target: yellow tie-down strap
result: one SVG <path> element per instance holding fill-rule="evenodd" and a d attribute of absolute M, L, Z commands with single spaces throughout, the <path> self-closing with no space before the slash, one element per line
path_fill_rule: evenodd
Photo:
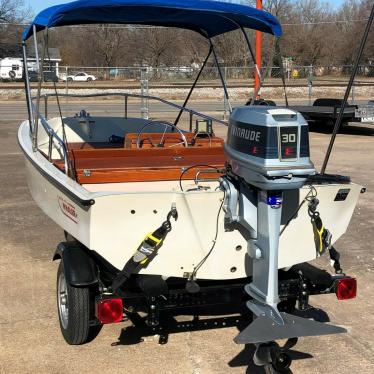
<path fill-rule="evenodd" d="M 323 225 L 322 226 L 320 230 L 319 231 L 315 223 L 312 225 L 314 225 L 315 237 L 315 241 L 318 242 L 318 246 L 319 248 L 317 249 L 320 255 L 324 253 L 323 242 L 323 236 L 322 238 L 325 229 Z"/>
<path fill-rule="evenodd" d="M 159 239 L 154 236 L 153 235 L 152 233 L 148 233 L 143 241 L 143 242 L 147 240 L 147 239 L 151 239 L 152 241 L 156 243 L 156 244 L 155 248 L 156 247 L 162 242 L 162 239 Z M 149 258 L 145 258 L 144 260 L 140 262 L 141 265 L 145 265 L 147 263 L 148 259 Z"/>
<path fill-rule="evenodd" d="M 147 234 L 145 240 L 149 238 L 150 239 L 156 243 L 158 246 L 162 241 L 162 240 L 155 237 L 154 237 L 152 233 L 148 233 L 150 234 Z"/>

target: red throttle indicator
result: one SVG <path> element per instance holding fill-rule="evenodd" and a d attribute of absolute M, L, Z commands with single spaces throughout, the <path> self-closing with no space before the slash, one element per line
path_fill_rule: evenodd
<path fill-rule="evenodd" d="M 284 155 L 287 157 L 292 157 L 292 158 L 296 157 L 296 149 L 292 147 L 286 147 L 284 151 Z"/>

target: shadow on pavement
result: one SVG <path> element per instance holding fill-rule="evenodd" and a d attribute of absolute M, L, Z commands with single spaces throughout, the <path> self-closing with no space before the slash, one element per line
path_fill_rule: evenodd
<path fill-rule="evenodd" d="M 246 374 L 263 374 L 268 373 L 264 367 L 260 367 L 254 364 L 253 360 L 253 356 L 255 352 L 256 348 L 254 345 L 250 344 L 249 345 L 245 345 L 244 349 L 235 357 L 228 363 L 229 367 L 240 367 L 247 366 Z M 293 350 L 289 350 L 288 353 L 292 360 L 300 360 L 313 358 L 313 356 L 307 353 L 297 351 Z M 288 374 L 290 374 L 293 372 L 289 369 Z"/>
<path fill-rule="evenodd" d="M 178 333 L 219 329 L 231 327 L 235 327 L 240 331 L 247 327 L 252 320 L 252 316 L 247 308 L 230 306 L 213 310 L 209 307 L 205 308 L 200 307 L 192 313 L 184 312 L 176 314 L 169 311 L 163 312 L 160 316 L 160 325 L 153 327 L 147 325 L 145 318 L 136 313 L 128 314 L 128 318 L 133 324 L 122 329 L 117 342 L 112 343 L 112 346 L 125 345 L 134 345 L 143 342 L 145 337 L 158 335 L 159 340 L 158 343 L 162 345 L 167 344 L 169 335 Z M 264 367 L 256 366 L 253 361 L 253 356 L 255 352 L 256 348 L 253 344 L 244 345 L 244 349 L 228 363 L 228 367 L 236 367 L 247 366 L 246 373 L 251 374 L 261 374 L 268 373 Z M 328 322 L 329 320 L 327 313 L 320 309 L 315 309 L 311 307 L 304 312 L 293 313 L 302 317 L 309 318 L 322 322 Z M 309 354 L 291 349 L 287 351 L 292 360 L 302 360 L 314 357 Z M 235 313 L 235 315 L 227 315 L 227 313 Z M 191 319 L 186 319 L 187 316 L 191 316 Z M 214 315 L 216 317 L 208 317 Z M 183 320 L 180 319 L 183 315 Z M 216 316 L 220 314 L 223 316 Z"/>

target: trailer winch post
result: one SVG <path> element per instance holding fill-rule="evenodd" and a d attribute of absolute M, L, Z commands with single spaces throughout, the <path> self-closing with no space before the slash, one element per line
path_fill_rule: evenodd
<path fill-rule="evenodd" d="M 342 121 L 345 108 L 347 104 L 348 100 L 358 69 L 359 64 L 366 44 L 370 29 L 372 25 L 374 17 L 374 4 L 373 4 L 370 16 L 367 23 L 361 42 L 352 73 L 345 94 L 334 128 L 328 148 L 323 164 L 321 171 L 321 174 L 325 174 L 326 168 L 335 142 L 336 136 L 340 128 Z"/>

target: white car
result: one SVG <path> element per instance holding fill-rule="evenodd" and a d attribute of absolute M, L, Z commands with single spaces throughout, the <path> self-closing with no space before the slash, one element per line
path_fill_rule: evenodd
<path fill-rule="evenodd" d="M 68 75 L 67 77 L 63 77 L 62 80 L 66 81 L 74 81 L 83 82 L 94 81 L 98 79 L 94 76 L 83 72 L 81 72 L 74 75 Z"/>

